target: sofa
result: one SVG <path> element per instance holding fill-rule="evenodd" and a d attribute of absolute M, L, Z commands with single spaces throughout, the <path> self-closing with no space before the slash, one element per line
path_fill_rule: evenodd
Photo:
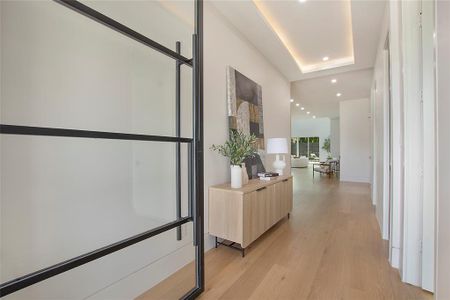
<path fill-rule="evenodd" d="M 309 161 L 307 157 L 303 156 L 299 157 L 292 157 L 291 160 L 291 167 L 298 168 L 304 168 L 308 167 Z"/>

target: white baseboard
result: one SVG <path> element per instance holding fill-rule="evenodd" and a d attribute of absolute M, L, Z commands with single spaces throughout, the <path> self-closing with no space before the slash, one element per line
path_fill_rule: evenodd
<path fill-rule="evenodd" d="M 399 269 L 400 265 L 400 249 L 398 248 L 393 247 L 391 250 L 391 258 L 390 262 L 391 266 L 397 269 Z"/>
<path fill-rule="evenodd" d="M 368 178 L 349 177 L 342 177 L 341 175 L 340 180 L 342 182 L 350 182 L 361 183 L 365 183 L 370 184 L 370 179 Z"/>
<path fill-rule="evenodd" d="M 138 271 L 132 274 L 90 296 L 85 299 L 92 300 L 115 300 L 134 299 L 188 264 L 193 261 L 193 249 L 192 244 L 188 244 L 172 253 L 160 259 Z M 214 247 L 214 238 L 208 234 L 205 234 L 205 252 Z"/>

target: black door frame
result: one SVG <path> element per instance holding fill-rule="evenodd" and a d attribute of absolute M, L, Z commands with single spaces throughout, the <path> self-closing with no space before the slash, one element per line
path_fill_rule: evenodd
<path fill-rule="evenodd" d="M 192 50 L 193 56 L 191 60 L 180 54 L 178 41 L 176 52 L 162 45 L 80 2 L 72 0 L 55 0 L 61 4 L 108 27 L 161 53 L 176 60 L 177 80 L 176 92 L 177 100 L 177 129 L 180 123 L 179 102 L 179 68 L 182 64 L 192 67 L 193 81 L 193 138 L 181 138 L 178 129 L 175 137 L 85 130 L 26 126 L 4 124 L 0 124 L 0 134 L 62 137 L 146 141 L 176 143 L 178 149 L 181 143 L 187 144 L 189 151 L 188 157 L 189 187 L 189 215 L 183 218 L 180 213 L 181 198 L 177 195 L 177 220 L 149 230 L 109 245 L 12 280 L 4 283 L 0 284 L 0 298 L 52 277 L 90 262 L 177 227 L 177 238 L 181 238 L 180 226 L 192 220 L 194 235 L 193 241 L 195 248 L 195 274 L 196 282 L 195 287 L 182 297 L 182 299 L 194 299 L 204 291 L 205 280 L 204 275 L 204 232 L 203 157 L 203 0 L 195 0 L 195 21 Z M 179 163 L 180 157 L 177 149 L 177 185 L 180 181 Z"/>

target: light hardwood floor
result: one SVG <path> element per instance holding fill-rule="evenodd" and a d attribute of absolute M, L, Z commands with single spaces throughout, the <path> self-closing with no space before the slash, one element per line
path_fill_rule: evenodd
<path fill-rule="evenodd" d="M 432 295 L 417 288 L 401 282 L 397 271 L 389 266 L 386 256 L 386 247 L 380 236 L 379 229 L 369 195 L 369 188 L 368 184 L 341 183 L 335 178 L 324 176 L 313 178 L 310 169 L 293 169 L 294 181 L 294 206 L 291 218 L 282 220 L 250 246 L 245 257 L 242 259 L 239 252 L 223 247 L 208 251 L 205 258 L 206 280 L 206 289 L 199 299 L 322 299 L 326 300 L 339 299 L 433 299 Z M 193 286 L 193 264 L 190 264 L 139 297 L 138 300 L 157 299 L 176 299 Z"/>

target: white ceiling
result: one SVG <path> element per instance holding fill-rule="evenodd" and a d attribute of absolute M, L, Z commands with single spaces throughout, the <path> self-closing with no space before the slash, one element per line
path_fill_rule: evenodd
<path fill-rule="evenodd" d="M 293 81 L 373 67 L 384 13 L 385 1 L 380 0 L 364 1 L 351 0 L 330 1 L 308 0 L 302 4 L 299 0 L 281 1 L 253 0 L 255 1 L 216 1 L 212 2 L 222 15 L 248 39 L 288 80 Z M 313 66 L 319 69 L 332 68 L 327 70 L 305 73 L 314 70 Z M 355 62 L 347 66 L 335 67 L 340 65 L 349 63 L 348 58 Z M 329 61 L 322 61 L 323 56 L 329 56 Z"/>
<path fill-rule="evenodd" d="M 293 82 L 291 84 L 291 97 L 295 100 L 291 105 L 291 117 L 298 119 L 311 118 L 314 114 L 317 118 L 322 117 L 327 117 L 334 118 L 339 116 L 339 102 L 352 99 L 369 98 L 373 73 L 373 69 L 363 69 L 365 70 L 352 71 L 310 79 Z M 332 79 L 337 79 L 336 83 L 331 82 Z M 338 93 L 342 93 L 340 97 L 335 96 Z M 311 112 L 309 115 L 306 114 L 307 110 Z M 298 102 L 300 106 L 296 106 Z M 303 106 L 305 110 L 301 110 Z"/>
<path fill-rule="evenodd" d="M 369 97 L 373 71 L 386 4 L 385 0 L 334 0 L 330 1 L 310 0 L 303 2 L 296 0 L 285 1 L 253 0 L 251 1 L 213 1 L 214 5 L 222 15 L 272 63 L 291 83 L 291 96 L 295 101 L 292 105 L 291 113 L 293 118 L 332 117 L 339 117 L 339 101 Z M 329 61 L 323 61 L 323 56 L 329 56 Z M 333 78 L 338 80 L 336 84 L 330 83 Z M 300 108 L 294 105 L 300 103 Z M 304 111 L 299 110 L 303 105 Z M 339 92 L 341 97 L 335 96 Z M 305 111 L 311 112 L 308 116 Z"/>
<path fill-rule="evenodd" d="M 281 42 L 287 49 L 302 73 L 308 73 L 350 64 L 354 64 L 353 47 L 352 20 L 350 2 L 349 0 L 334 1 L 313 1 L 301 3 L 298 1 L 268 1 L 254 0 L 253 2 L 262 17 L 269 27 L 276 35 Z"/>

